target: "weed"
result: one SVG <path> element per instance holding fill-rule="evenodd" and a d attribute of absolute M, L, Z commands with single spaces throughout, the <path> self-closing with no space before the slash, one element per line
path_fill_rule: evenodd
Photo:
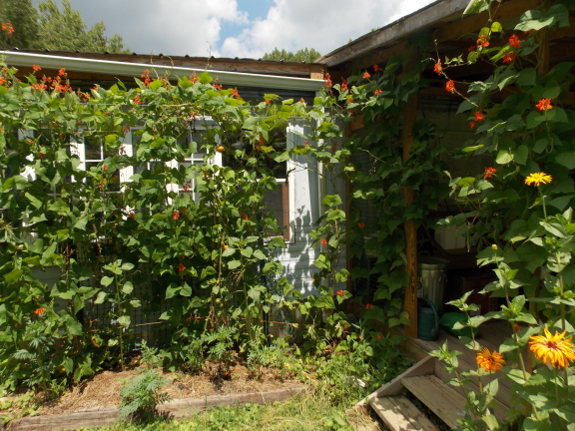
<path fill-rule="evenodd" d="M 148 369 L 144 373 L 129 381 L 119 390 L 122 398 L 119 407 L 120 411 L 119 418 L 129 418 L 138 422 L 147 422 L 154 418 L 157 414 L 157 405 L 170 401 L 170 398 L 167 393 L 160 393 L 158 392 L 170 382 L 156 373 L 154 369 Z"/>

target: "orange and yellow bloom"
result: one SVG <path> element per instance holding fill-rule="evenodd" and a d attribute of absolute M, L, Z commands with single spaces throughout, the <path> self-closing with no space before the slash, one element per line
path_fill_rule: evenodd
<path fill-rule="evenodd" d="M 536 106 L 540 111 L 549 110 L 553 108 L 553 107 L 551 104 L 551 99 L 547 98 L 543 98 L 545 99 L 541 99 Z"/>
<path fill-rule="evenodd" d="M 504 364 L 505 366 L 505 361 L 503 355 L 495 350 L 491 353 L 488 348 L 484 347 L 481 352 L 477 353 L 476 358 L 477 363 L 479 367 L 488 372 L 500 371 Z"/>
<path fill-rule="evenodd" d="M 558 369 L 569 366 L 571 362 L 575 362 L 575 351 L 573 350 L 575 346 L 571 343 L 572 337 L 564 339 L 566 332 L 565 330 L 560 334 L 557 330 L 553 336 L 550 331 L 544 328 L 544 335 L 531 336 L 529 341 L 530 349 L 538 360 L 542 360 L 544 364 L 549 364 Z"/>

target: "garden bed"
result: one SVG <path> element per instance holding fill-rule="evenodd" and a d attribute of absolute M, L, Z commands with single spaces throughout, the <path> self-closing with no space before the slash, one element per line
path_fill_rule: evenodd
<path fill-rule="evenodd" d="M 306 389 L 300 382 L 289 377 L 282 378 L 276 369 L 266 369 L 256 373 L 239 364 L 230 367 L 225 373 L 215 373 L 215 367 L 207 367 L 206 371 L 191 375 L 183 373 L 173 373 L 157 370 L 171 383 L 161 391 L 168 393 L 172 401 L 158 407 L 160 411 L 171 417 L 182 417 L 210 407 L 251 403 L 265 404 L 285 399 Z M 24 430 L 75 429 L 83 427 L 105 426 L 115 422 L 118 418 L 118 405 L 121 399 L 119 390 L 123 383 L 135 377 L 144 369 L 140 365 L 126 371 L 105 371 L 96 375 L 93 379 L 85 380 L 73 387 L 57 400 L 38 403 L 37 416 L 19 418 L 23 409 L 15 409 L 11 411 L 14 418 L 6 428 L 10 430 Z"/>

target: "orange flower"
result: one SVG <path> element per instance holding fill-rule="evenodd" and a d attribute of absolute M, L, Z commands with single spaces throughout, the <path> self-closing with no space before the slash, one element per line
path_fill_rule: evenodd
<path fill-rule="evenodd" d="M 378 72 L 383 70 L 376 64 L 374 64 L 373 67 L 374 72 Z"/>
<path fill-rule="evenodd" d="M 371 76 L 367 71 L 363 74 L 362 78 L 363 76 L 363 79 L 367 79 L 371 77 Z"/>
<path fill-rule="evenodd" d="M 328 244 L 328 243 L 327 239 L 323 238 L 321 241 L 322 246 L 327 246 Z"/>
<path fill-rule="evenodd" d="M 381 89 L 377 89 L 374 91 L 374 95 L 376 96 L 382 93 L 383 91 Z"/>
<path fill-rule="evenodd" d="M 368 309 L 373 309 L 374 307 L 374 305 L 369 303 L 367 303 L 365 308 Z"/>
<path fill-rule="evenodd" d="M 536 106 L 540 111 L 552 109 L 553 107 L 551 104 L 551 99 L 547 98 L 544 98 L 543 100 L 542 98 Z"/>
<path fill-rule="evenodd" d="M 108 170 L 108 166 L 105 164 L 103 164 L 103 170 L 106 171 Z"/>
<path fill-rule="evenodd" d="M 485 35 L 480 35 L 477 41 L 477 46 L 482 47 L 486 47 L 490 45 L 490 43 Z"/>
<path fill-rule="evenodd" d="M 484 114 L 482 110 L 481 110 L 474 112 L 474 121 L 478 122 L 484 120 Z"/>
<path fill-rule="evenodd" d="M 363 229 L 365 226 L 365 222 L 359 222 L 358 225 L 358 227 Z"/>
<path fill-rule="evenodd" d="M 557 330 L 553 336 L 545 327 L 544 330 L 544 335 L 530 336 L 530 349 L 535 355 L 538 360 L 542 359 L 544 364 L 550 363 L 554 367 L 558 369 L 569 366 L 571 362 L 575 361 L 575 351 L 573 351 L 574 346 L 571 342 L 572 336 L 566 339 L 562 339 L 566 336 L 566 331 L 560 334 Z"/>
<path fill-rule="evenodd" d="M 273 101 L 271 99 L 267 99 L 265 102 L 265 104 L 269 104 Z"/>
<path fill-rule="evenodd" d="M 493 177 L 493 174 L 496 173 L 496 169 L 492 167 L 485 167 L 484 172 L 484 179 L 490 178 Z"/>
<path fill-rule="evenodd" d="M 434 68 L 434 72 L 438 74 L 439 75 L 441 75 L 443 69 L 442 67 L 442 63 L 443 62 L 439 61 L 435 63 Z"/>
<path fill-rule="evenodd" d="M 60 70 L 59 68 L 59 75 L 61 76 L 66 75 L 65 68 L 61 68 Z"/>
<path fill-rule="evenodd" d="M 32 68 L 35 71 L 40 71 L 41 69 L 41 67 L 37 65 L 33 65 Z"/>
<path fill-rule="evenodd" d="M 381 334 L 382 333 L 377 333 L 377 338 L 381 340 L 383 338 Z"/>
<path fill-rule="evenodd" d="M 516 58 L 516 54 L 514 53 L 507 53 L 503 58 L 503 63 L 509 64 L 509 63 L 513 62 Z"/>
<path fill-rule="evenodd" d="M 178 274 L 181 274 L 186 268 L 181 262 L 178 266 Z"/>
<path fill-rule="evenodd" d="M 171 218 L 173 220 L 178 220 L 180 217 L 180 212 L 178 211 L 173 211 Z"/>
<path fill-rule="evenodd" d="M 35 314 L 40 316 L 40 315 L 44 314 L 45 310 L 45 308 L 37 308 L 34 312 Z"/>
<path fill-rule="evenodd" d="M 453 93 L 455 92 L 455 82 L 453 80 L 449 80 L 446 84 L 446 86 L 445 87 L 448 92 Z"/>
<path fill-rule="evenodd" d="M 5 79 L 0 77 L 0 85 L 5 83 Z"/>
<path fill-rule="evenodd" d="M 129 215 L 130 218 L 135 219 L 135 215 L 132 211 Z"/>
<path fill-rule="evenodd" d="M 339 290 L 337 293 L 337 295 L 342 296 L 344 296 L 345 293 L 344 290 Z"/>
<path fill-rule="evenodd" d="M 324 77 L 324 85 L 327 87 L 332 87 L 333 83 L 332 83 L 330 74 L 328 73 L 326 73 Z"/>
<path fill-rule="evenodd" d="M 469 124 L 470 128 L 473 129 L 477 126 L 476 125 L 472 120 Z"/>
<path fill-rule="evenodd" d="M 521 41 L 517 35 L 512 35 L 509 39 L 509 43 L 513 48 L 518 49 L 520 48 Z"/>
<path fill-rule="evenodd" d="M 491 353 L 488 348 L 484 347 L 482 352 L 476 354 L 476 360 L 479 367 L 488 372 L 500 371 L 503 365 L 505 365 L 505 361 L 502 354 L 501 354 L 494 349 Z"/>

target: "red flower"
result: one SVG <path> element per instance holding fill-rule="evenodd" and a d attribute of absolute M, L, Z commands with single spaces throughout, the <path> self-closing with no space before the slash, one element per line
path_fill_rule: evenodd
<path fill-rule="evenodd" d="M 241 100 L 241 95 L 240 97 L 239 93 L 237 89 L 232 89 L 231 92 L 234 97 L 239 100 Z"/>
<path fill-rule="evenodd" d="M 453 93 L 455 92 L 455 82 L 453 80 L 449 80 L 446 84 L 446 86 L 445 87 L 448 92 Z"/>
<path fill-rule="evenodd" d="M 326 73 L 324 77 L 324 85 L 327 87 L 332 87 L 333 83 L 332 83 L 330 74 L 328 73 Z"/>
<path fill-rule="evenodd" d="M 41 69 L 41 67 L 37 65 L 33 65 L 32 68 L 35 71 L 40 71 Z"/>
<path fill-rule="evenodd" d="M 373 309 L 374 307 L 374 305 L 369 303 L 367 303 L 365 308 L 368 309 Z"/>
<path fill-rule="evenodd" d="M 327 239 L 323 238 L 321 241 L 322 246 L 327 246 L 328 244 L 328 243 Z"/>
<path fill-rule="evenodd" d="M 271 99 L 267 99 L 265 102 L 267 104 L 269 104 L 273 101 Z"/>
<path fill-rule="evenodd" d="M 374 91 L 374 95 L 376 96 L 382 93 L 383 91 L 381 89 L 377 89 Z"/>
<path fill-rule="evenodd" d="M 132 211 L 129 215 L 130 218 L 135 219 L 135 215 Z"/>
<path fill-rule="evenodd" d="M 494 176 L 492 175 L 496 173 L 496 169 L 492 167 L 485 167 L 484 172 L 484 179 L 490 178 Z"/>
<path fill-rule="evenodd" d="M 435 72 L 439 75 L 441 75 L 443 69 L 442 67 L 442 63 L 443 62 L 439 61 L 435 63 L 434 68 L 434 72 Z"/>
<path fill-rule="evenodd" d="M 34 312 L 35 314 L 40 316 L 41 315 L 45 312 L 45 308 L 37 308 Z"/>
<path fill-rule="evenodd" d="M 378 72 L 384 70 L 382 69 L 376 64 L 374 64 L 373 67 L 374 72 Z"/>
<path fill-rule="evenodd" d="M 106 171 L 108 170 L 108 166 L 105 164 L 103 164 L 103 170 Z"/>
<path fill-rule="evenodd" d="M 540 111 L 552 109 L 553 107 L 551 104 L 551 99 L 547 98 L 544 98 L 543 100 L 542 98 L 536 106 Z"/>
<path fill-rule="evenodd" d="M 181 262 L 178 267 L 178 274 L 181 274 L 186 268 Z"/>
<path fill-rule="evenodd" d="M 473 129 L 477 126 L 476 125 L 475 122 L 471 121 L 469 124 L 470 128 Z"/>
<path fill-rule="evenodd" d="M 346 79 L 342 79 L 342 84 L 341 82 L 340 88 L 343 90 L 348 90 L 348 87 Z"/>
<path fill-rule="evenodd" d="M 178 220 L 180 217 L 180 212 L 178 211 L 173 211 L 171 218 L 173 220 Z"/>
<path fill-rule="evenodd" d="M 367 71 L 363 74 L 362 78 L 363 76 L 363 79 L 367 79 L 371 77 L 371 76 Z"/>
<path fill-rule="evenodd" d="M 5 79 L 0 77 L 0 85 L 5 83 Z"/>
<path fill-rule="evenodd" d="M 513 48 L 518 49 L 520 48 L 521 41 L 517 35 L 512 35 L 509 39 L 509 43 Z"/>
<path fill-rule="evenodd" d="M 139 104 L 137 105 L 141 104 L 141 100 L 139 95 L 134 96 L 134 100 L 133 98 L 135 104 Z"/>
<path fill-rule="evenodd" d="M 359 228 L 363 229 L 365 227 L 365 223 L 363 222 L 359 222 L 358 225 Z"/>
<path fill-rule="evenodd" d="M 377 338 L 381 340 L 383 338 L 381 334 L 382 333 L 377 333 Z"/>
<path fill-rule="evenodd" d="M 474 115 L 475 116 L 474 121 L 478 122 L 484 120 L 484 114 L 482 110 L 479 110 L 475 112 Z"/>
<path fill-rule="evenodd" d="M 306 103 L 304 98 L 300 98 L 299 102 L 302 103 Z"/>
<path fill-rule="evenodd" d="M 508 64 L 512 62 L 516 59 L 516 54 L 514 53 L 507 53 L 503 58 L 502 62 Z"/>
<path fill-rule="evenodd" d="M 487 39 L 487 36 L 483 35 L 480 35 L 477 41 L 477 46 L 480 47 L 486 47 L 490 45 L 490 43 Z"/>
<path fill-rule="evenodd" d="M 59 75 L 61 76 L 66 75 L 65 68 L 61 68 L 60 70 L 59 68 Z"/>
<path fill-rule="evenodd" d="M 345 292 L 343 290 L 339 290 L 337 293 L 337 295 L 342 296 L 344 296 Z"/>

